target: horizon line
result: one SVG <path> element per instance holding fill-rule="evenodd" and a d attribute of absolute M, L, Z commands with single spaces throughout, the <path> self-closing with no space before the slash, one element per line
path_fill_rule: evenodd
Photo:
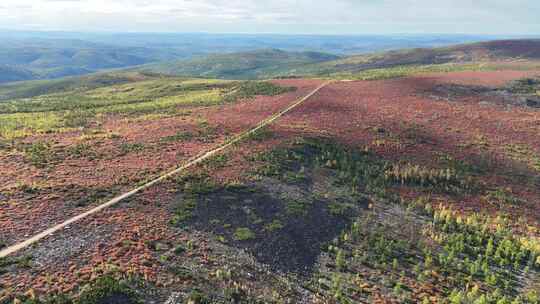
<path fill-rule="evenodd" d="M 513 37 L 540 37 L 540 34 L 510 33 L 484 33 L 455 33 L 443 32 L 419 33 L 411 32 L 379 33 L 346 33 L 342 34 L 336 33 L 308 33 L 294 32 L 290 33 L 276 32 L 222 32 L 200 31 L 188 31 L 184 32 L 180 31 L 127 31 L 105 30 L 74 30 L 52 29 L 47 29 L 43 30 L 39 29 L 22 29 L 0 28 L 0 33 L 4 32 L 25 33 L 50 33 L 95 34 L 195 34 L 218 35 L 264 35 L 287 36 L 343 36 L 347 37 L 364 36 L 431 36 L 429 35 L 438 36 L 456 36 L 473 37 L 477 36 L 492 37 L 498 37 L 502 36 Z"/>

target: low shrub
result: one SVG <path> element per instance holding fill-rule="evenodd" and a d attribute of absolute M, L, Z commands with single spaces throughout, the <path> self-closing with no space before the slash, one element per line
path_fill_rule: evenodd
<path fill-rule="evenodd" d="M 51 148 L 50 144 L 43 142 L 34 142 L 30 146 L 26 148 L 25 153 L 26 157 L 30 163 L 37 167 L 44 167 L 51 162 L 54 158 L 54 153 Z"/>
<path fill-rule="evenodd" d="M 136 293 L 124 282 L 118 280 L 111 276 L 104 276 L 83 288 L 76 302 L 78 304 L 92 304 L 115 303 L 142 303 Z"/>
<path fill-rule="evenodd" d="M 254 239 L 256 237 L 254 233 L 248 228 L 244 228 L 246 227 L 242 228 L 237 228 L 234 233 L 233 238 L 237 241 L 245 241 Z"/>
<path fill-rule="evenodd" d="M 229 102 L 233 102 L 241 99 L 245 99 L 252 98 L 259 95 L 270 96 L 274 96 L 293 91 L 297 89 L 294 87 L 284 87 L 274 84 L 270 82 L 260 81 L 247 81 L 243 82 L 233 89 L 233 91 L 227 95 L 226 94 L 225 100 Z"/>

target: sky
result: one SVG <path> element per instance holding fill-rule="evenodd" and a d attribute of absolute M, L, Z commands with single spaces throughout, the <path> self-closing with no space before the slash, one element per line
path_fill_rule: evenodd
<path fill-rule="evenodd" d="M 306 0 L 111 0 L 1 0 L 0 5 L 0 28 L 20 30 L 106 31 L 121 32 L 171 32 L 258 33 L 323 34 L 370 34 L 425 33 L 487 34 L 509 34 L 540 35 L 540 0 L 334 0 L 328 1 Z"/>

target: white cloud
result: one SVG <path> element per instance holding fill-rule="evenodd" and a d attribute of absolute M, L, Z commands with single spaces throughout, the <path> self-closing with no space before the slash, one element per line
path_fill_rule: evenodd
<path fill-rule="evenodd" d="M 423 0 L 335 0 L 331 1 L 293 0 L 152 0 L 3 0 L 0 11 L 9 11 L 10 20 L 0 18 L 0 27 L 21 28 L 34 24 L 32 28 L 43 27 L 47 29 L 81 30 L 152 31 L 229 31 L 244 32 L 257 31 L 276 32 L 299 31 L 342 33 L 417 32 L 460 32 L 483 33 L 488 32 L 511 33 L 538 33 L 540 29 L 540 22 L 536 15 L 540 10 L 540 0 L 476 0 L 433 1 Z"/>

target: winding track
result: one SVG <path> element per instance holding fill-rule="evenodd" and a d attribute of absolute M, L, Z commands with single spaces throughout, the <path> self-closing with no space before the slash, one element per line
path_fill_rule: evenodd
<path fill-rule="evenodd" d="M 283 110 L 277 113 L 272 115 L 261 122 L 251 129 L 238 135 L 226 142 L 209 151 L 201 153 L 188 161 L 179 167 L 149 182 L 126 193 L 120 195 L 103 204 L 69 219 L 42 232 L 26 240 L 6 248 L 0 251 L 0 258 L 4 258 L 32 245 L 52 234 L 68 226 L 116 204 L 168 178 L 181 172 L 194 165 L 198 164 L 248 137 L 259 130 L 270 124 L 306 101 L 314 95 L 320 90 L 329 84 L 334 81 L 326 81 L 307 95 L 299 99 Z"/>

